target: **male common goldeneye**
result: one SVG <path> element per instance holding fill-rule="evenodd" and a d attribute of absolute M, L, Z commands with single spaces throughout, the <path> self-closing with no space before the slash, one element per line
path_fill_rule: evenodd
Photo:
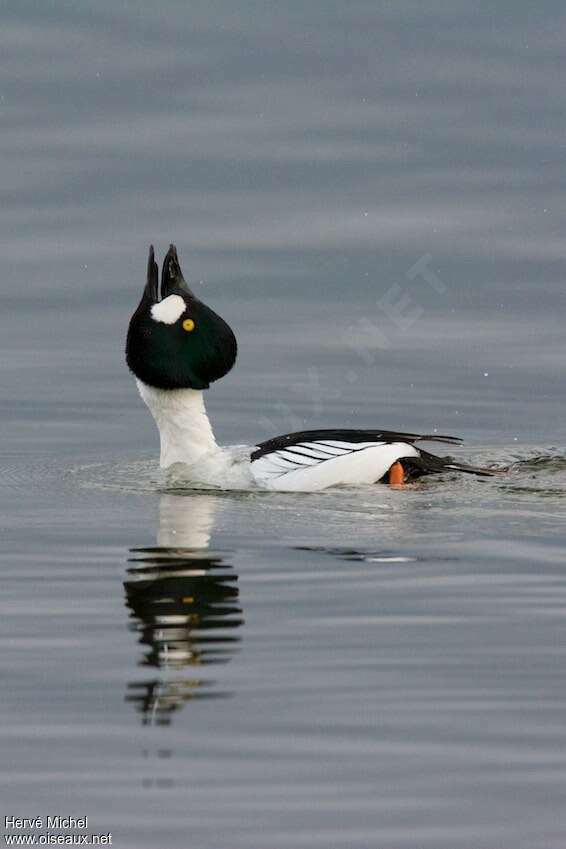
<path fill-rule="evenodd" d="M 183 278 L 175 246 L 171 245 L 163 263 L 160 297 L 158 290 L 158 272 L 152 245 L 149 252 L 147 280 L 140 303 L 130 321 L 126 346 L 126 361 L 137 380 L 141 397 L 150 409 L 159 430 L 161 447 L 160 465 L 163 469 L 182 463 L 185 477 L 199 484 L 230 489 L 256 487 L 276 491 L 316 491 L 337 485 L 371 484 L 381 481 L 397 485 L 425 474 L 453 471 L 490 475 L 495 471 L 471 466 L 431 454 L 417 446 L 416 442 L 433 441 L 456 445 L 462 441 L 456 437 L 373 430 L 338 429 L 305 431 L 282 435 L 246 448 L 223 448 L 217 445 L 204 405 L 203 390 L 230 371 L 236 359 L 237 345 L 234 333 L 225 321 L 194 295 Z"/>

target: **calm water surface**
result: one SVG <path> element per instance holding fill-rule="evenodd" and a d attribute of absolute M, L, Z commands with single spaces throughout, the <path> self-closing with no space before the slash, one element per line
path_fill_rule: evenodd
<path fill-rule="evenodd" d="M 0 247 L 2 256 L 0 506 L 2 514 L 0 661 L 2 669 L 0 815 L 89 815 L 89 832 L 111 832 L 117 849 L 266 849 L 382 849 L 562 849 L 566 840 L 566 633 L 564 387 L 564 10 L 560 4 L 401 3 L 336 3 L 168 2 L 165 7 L 101 1 L 95 5 L 20 3 L 2 11 L 0 102 Z M 173 488 L 157 469 L 157 436 L 123 363 L 125 327 L 143 285 L 147 244 L 154 240 L 160 257 L 174 239 L 193 287 L 234 326 L 242 351 L 235 371 L 208 394 L 219 441 L 242 444 L 304 426 L 358 426 L 451 432 L 467 439 L 461 457 L 511 466 L 508 475 L 495 479 L 439 478 L 399 492 L 380 487 L 306 495 L 200 492 Z"/>

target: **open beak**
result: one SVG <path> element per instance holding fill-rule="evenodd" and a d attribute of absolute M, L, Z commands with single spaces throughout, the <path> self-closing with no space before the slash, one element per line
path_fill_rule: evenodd
<path fill-rule="evenodd" d="M 163 299 L 172 294 L 178 294 L 185 296 L 195 297 L 184 279 L 179 263 L 175 245 L 171 244 L 163 263 L 161 283 L 161 298 Z"/>
<path fill-rule="evenodd" d="M 158 301 L 158 267 L 155 261 L 154 254 L 154 246 L 150 244 L 147 271 L 147 279 L 143 294 L 143 300 L 146 300 L 153 304 Z"/>

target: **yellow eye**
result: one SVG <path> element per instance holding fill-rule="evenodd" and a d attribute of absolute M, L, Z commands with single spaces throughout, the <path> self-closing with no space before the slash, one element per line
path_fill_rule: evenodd
<path fill-rule="evenodd" d="M 185 331 L 189 332 L 193 331 L 195 327 L 195 323 L 191 318 L 187 318 L 182 322 L 182 326 Z"/>

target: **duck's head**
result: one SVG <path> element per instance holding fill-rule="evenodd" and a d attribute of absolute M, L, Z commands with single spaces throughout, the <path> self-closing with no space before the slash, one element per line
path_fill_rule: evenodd
<path fill-rule="evenodd" d="M 141 300 L 129 323 L 126 347 L 126 361 L 133 374 L 145 384 L 161 389 L 176 389 L 187 388 L 203 390 L 230 371 L 236 359 L 237 347 L 235 336 L 227 323 L 194 295 L 183 278 L 175 246 L 171 245 L 164 261 L 161 280 L 161 298 L 158 291 L 158 269 L 155 262 L 153 246 L 150 247 L 146 283 Z"/>

